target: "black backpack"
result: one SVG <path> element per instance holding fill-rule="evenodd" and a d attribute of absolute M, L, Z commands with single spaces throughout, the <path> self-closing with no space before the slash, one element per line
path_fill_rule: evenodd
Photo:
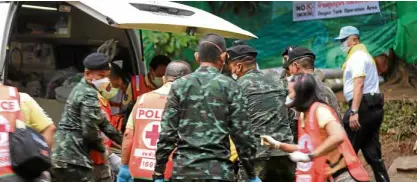
<path fill-rule="evenodd" d="M 16 128 L 14 132 L 9 132 L 10 156 L 11 163 L 13 169 L 16 174 L 23 178 L 27 180 L 32 180 L 40 176 L 42 172 L 48 170 L 51 166 L 51 153 L 50 149 L 48 145 L 45 141 L 42 135 L 41 135 L 30 127 L 24 128 Z"/>

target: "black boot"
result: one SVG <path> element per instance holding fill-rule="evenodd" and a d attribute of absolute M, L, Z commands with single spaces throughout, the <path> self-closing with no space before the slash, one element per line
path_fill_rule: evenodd
<path fill-rule="evenodd" d="M 374 173 L 375 178 L 377 182 L 390 182 L 390 181 L 386 168 L 382 159 L 377 162 L 372 164 L 370 164 Z"/>

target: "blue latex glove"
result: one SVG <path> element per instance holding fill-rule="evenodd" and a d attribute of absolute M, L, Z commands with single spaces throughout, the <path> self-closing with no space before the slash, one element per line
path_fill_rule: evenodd
<path fill-rule="evenodd" d="M 129 171 L 129 167 L 126 165 L 121 165 L 119 169 L 119 171 L 117 177 L 117 182 L 131 182 L 132 180 L 132 178 Z"/>
<path fill-rule="evenodd" d="M 249 179 L 249 182 L 262 182 L 257 175 L 254 179 Z"/>
<path fill-rule="evenodd" d="M 153 182 L 164 182 L 164 180 L 162 179 L 158 179 Z"/>

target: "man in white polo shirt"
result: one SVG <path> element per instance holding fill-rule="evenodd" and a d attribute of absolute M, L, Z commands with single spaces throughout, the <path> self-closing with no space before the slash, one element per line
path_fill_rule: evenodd
<path fill-rule="evenodd" d="M 372 167 L 376 181 L 381 182 L 389 181 L 389 177 L 386 170 L 384 163 L 381 157 L 381 146 L 379 140 L 379 131 L 383 118 L 384 113 L 383 108 L 384 103 L 383 94 L 380 93 L 379 86 L 379 82 L 376 64 L 364 45 L 360 43 L 359 30 L 351 25 L 341 28 L 339 36 L 335 40 L 341 41 L 341 48 L 343 52 L 347 54 L 346 62 L 343 66 L 343 77 L 344 83 L 343 92 L 346 100 L 349 104 L 349 109 L 344 115 L 343 120 L 345 129 L 356 152 L 361 150 L 368 164 Z"/>

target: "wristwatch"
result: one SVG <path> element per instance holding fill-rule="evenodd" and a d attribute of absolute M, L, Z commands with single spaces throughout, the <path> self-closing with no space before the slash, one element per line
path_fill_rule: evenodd
<path fill-rule="evenodd" d="M 310 161 L 312 161 L 314 157 L 313 158 L 312 154 L 308 154 L 308 158 L 309 156 Z"/>
<path fill-rule="evenodd" d="M 358 110 L 355 110 L 351 109 L 349 114 L 352 115 L 358 114 Z"/>

